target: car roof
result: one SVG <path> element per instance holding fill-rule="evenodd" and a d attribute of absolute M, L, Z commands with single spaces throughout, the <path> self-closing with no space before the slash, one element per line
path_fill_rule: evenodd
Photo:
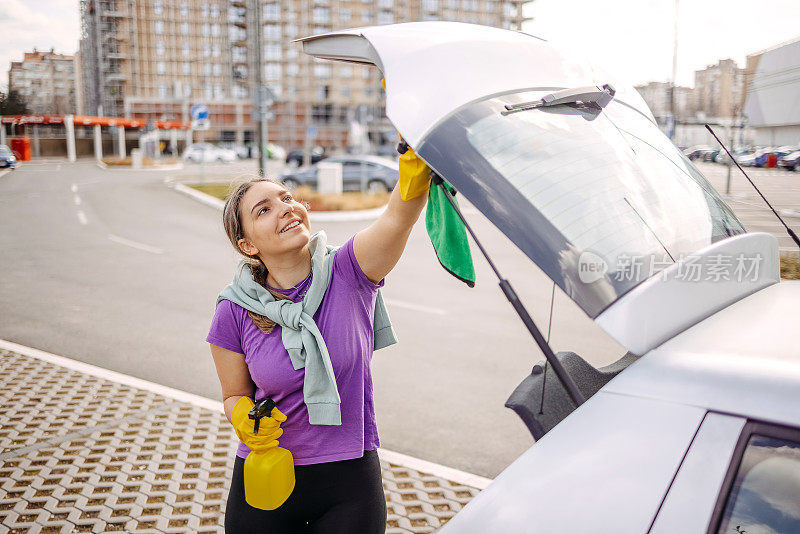
<path fill-rule="evenodd" d="M 800 426 L 800 345 L 797 334 L 797 316 L 800 299 L 800 281 L 782 281 L 760 290 L 710 316 L 644 355 L 605 387 L 602 391 L 672 402 L 779 424 Z"/>
<path fill-rule="evenodd" d="M 396 170 L 398 169 L 398 162 L 390 158 L 372 155 L 348 155 L 332 156 L 322 161 L 331 162 L 358 161 L 374 163 L 392 168 Z"/>

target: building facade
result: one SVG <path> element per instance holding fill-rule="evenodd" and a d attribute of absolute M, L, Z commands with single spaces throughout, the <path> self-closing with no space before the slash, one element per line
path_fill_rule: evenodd
<path fill-rule="evenodd" d="M 188 121 L 192 104 L 208 105 L 212 130 L 197 134 L 207 140 L 246 144 L 254 140 L 253 94 L 258 86 L 267 86 L 276 97 L 268 121 L 269 139 L 290 149 L 319 144 L 334 151 L 363 143 L 354 132 L 367 133 L 373 145 L 385 142 L 393 130 L 384 117 L 384 101 L 376 68 L 322 61 L 306 56 L 292 39 L 344 28 L 418 20 L 454 20 L 519 30 L 523 21 L 522 7 L 528 0 L 313 0 L 80 0 L 82 30 L 81 51 L 85 106 L 88 114 Z M 261 66 L 262 80 L 256 80 L 256 30 L 262 28 Z"/>
<path fill-rule="evenodd" d="M 73 56 L 55 53 L 53 49 L 48 52 L 37 51 L 24 53 L 22 61 L 12 62 L 8 76 L 8 83 L 9 91 L 16 91 L 24 98 L 31 114 L 65 114 L 74 113 L 76 109 L 75 68 Z"/>
<path fill-rule="evenodd" d="M 747 57 L 746 71 L 747 91 L 744 107 L 744 115 L 756 145 L 768 146 L 787 145 L 800 146 L 800 38 Z"/>
<path fill-rule="evenodd" d="M 745 87 L 745 74 L 744 69 L 739 68 L 733 59 L 723 59 L 716 64 L 695 72 L 695 78 L 694 95 L 696 112 L 706 117 L 730 119 L 739 116 L 742 110 Z"/>

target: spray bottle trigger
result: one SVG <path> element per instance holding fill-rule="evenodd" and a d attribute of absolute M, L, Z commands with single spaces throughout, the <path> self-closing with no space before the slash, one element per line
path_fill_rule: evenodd
<path fill-rule="evenodd" d="M 248 417 L 254 420 L 254 433 L 258 434 L 260 419 L 264 417 L 270 417 L 273 409 L 276 407 L 276 403 L 269 397 L 265 397 L 264 399 L 259 400 L 249 412 Z"/>

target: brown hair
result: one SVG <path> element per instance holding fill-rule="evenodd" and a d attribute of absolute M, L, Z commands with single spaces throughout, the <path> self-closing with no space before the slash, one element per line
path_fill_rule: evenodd
<path fill-rule="evenodd" d="M 241 222 L 240 211 L 242 198 L 255 183 L 262 182 L 268 182 L 283 186 L 283 184 L 273 179 L 262 177 L 255 177 L 238 185 L 228 197 L 223 208 L 223 223 L 224 229 L 235 250 L 244 257 L 245 261 L 251 272 L 254 280 L 261 285 L 277 299 L 287 299 L 290 298 L 269 288 L 267 282 L 268 269 L 258 255 L 250 255 L 243 252 L 239 246 L 238 241 L 245 238 L 243 226 Z M 247 313 L 257 327 L 264 333 L 271 333 L 276 323 L 266 317 L 248 310 Z"/>

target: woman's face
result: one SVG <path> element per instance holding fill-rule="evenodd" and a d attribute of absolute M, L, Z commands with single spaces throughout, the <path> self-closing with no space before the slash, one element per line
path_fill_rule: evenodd
<path fill-rule="evenodd" d="M 281 185 L 267 181 L 255 183 L 243 196 L 240 206 L 240 218 L 245 238 L 239 240 L 239 245 L 246 254 L 259 255 L 263 259 L 267 257 L 280 255 L 301 249 L 309 243 L 310 235 L 308 213 L 304 205 L 296 201 L 288 190 Z"/>

